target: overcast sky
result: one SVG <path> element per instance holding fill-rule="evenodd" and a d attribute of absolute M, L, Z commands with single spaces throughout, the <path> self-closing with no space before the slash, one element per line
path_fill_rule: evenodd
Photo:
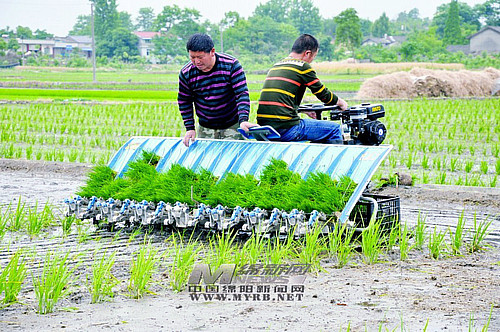
<path fill-rule="evenodd" d="M 40 29 L 59 36 L 66 36 L 73 26 L 78 15 L 90 14 L 90 2 L 86 0 L 0 0 L 0 29 L 8 26 L 12 29 L 20 25 L 27 26 L 33 30 Z M 422 0 L 418 1 L 402 0 L 352 0 L 348 1 L 328 0 L 312 0 L 315 6 L 319 8 L 322 17 L 329 18 L 336 16 L 342 11 L 351 7 L 357 10 L 358 14 L 361 18 L 367 18 L 373 21 L 385 12 L 390 19 L 395 18 L 400 12 L 418 8 L 420 13 L 421 17 L 432 17 L 440 4 L 451 2 L 448 0 Z M 118 10 L 129 12 L 134 20 L 137 16 L 139 9 L 143 7 L 152 7 L 157 15 L 164 6 L 176 4 L 182 7 L 194 8 L 200 11 L 203 17 L 213 22 L 218 22 L 228 10 L 239 12 L 241 16 L 246 17 L 250 16 L 258 4 L 267 2 L 267 0 L 149 0 L 142 1 L 132 0 L 117 0 Z M 471 6 L 486 2 L 486 0 L 461 0 Z"/>

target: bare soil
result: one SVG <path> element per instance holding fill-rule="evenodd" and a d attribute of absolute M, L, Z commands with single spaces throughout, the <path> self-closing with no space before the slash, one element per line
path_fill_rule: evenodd
<path fill-rule="evenodd" d="M 479 220 L 493 220 L 488 241 L 492 248 L 483 252 L 434 260 L 429 258 L 427 251 L 412 250 L 409 260 L 400 262 L 397 251 L 387 253 L 376 265 L 365 265 L 358 259 L 342 269 L 335 268 L 334 263 L 326 260 L 321 264 L 325 271 L 307 275 L 302 301 L 192 301 L 187 292 L 175 293 L 168 286 L 168 274 L 165 266 L 155 278 L 158 282 L 154 287 L 155 294 L 146 295 L 143 299 L 135 300 L 127 296 L 126 288 L 131 255 L 141 243 L 140 237 L 132 241 L 124 233 L 113 240 L 114 234 L 91 235 L 91 241 L 80 243 L 76 235 L 63 238 L 51 234 L 39 239 L 4 239 L 0 253 L 0 265 L 4 266 L 10 253 L 19 247 L 35 248 L 41 258 L 46 250 L 58 248 L 81 254 L 83 263 L 78 272 L 81 285 L 73 285 L 70 296 L 60 302 L 58 311 L 47 315 L 36 314 L 36 301 L 30 285 L 19 296 L 22 302 L 0 310 L 0 331 L 50 331 L 57 330 L 80 331 L 268 331 L 346 331 L 349 323 L 352 331 L 378 331 L 380 327 L 399 330 L 403 322 L 406 331 L 423 331 L 427 323 L 427 331 L 466 331 L 471 323 L 480 330 L 486 323 L 493 305 L 489 331 L 500 331 L 500 189 L 426 185 L 414 187 L 388 187 L 370 191 L 386 195 L 398 195 L 401 200 L 402 220 L 413 226 L 419 216 L 425 216 L 429 227 L 441 229 L 454 228 L 459 215 L 463 212 L 467 219 L 466 227 L 471 229 L 474 216 Z M 85 164 L 0 160 L 0 207 L 15 201 L 20 197 L 31 204 L 48 201 L 61 207 L 63 199 L 70 196 L 82 185 L 91 166 Z M 117 296 L 110 302 L 90 305 L 90 298 L 84 286 L 84 276 L 92 259 L 92 252 L 98 245 L 118 250 L 114 273 L 122 281 Z M 162 251 L 166 249 L 164 238 L 156 236 L 153 243 Z M 34 265 L 31 272 L 38 273 L 38 265 Z M 73 311 L 61 310 L 65 306 Z"/>

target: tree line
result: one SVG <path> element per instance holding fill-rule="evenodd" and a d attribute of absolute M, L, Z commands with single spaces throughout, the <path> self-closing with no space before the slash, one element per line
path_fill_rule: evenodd
<path fill-rule="evenodd" d="M 391 19 L 384 13 L 373 22 L 360 17 L 354 8 L 346 9 L 336 16 L 328 18 L 309 0 L 275 0 L 259 4 L 248 18 L 241 17 L 237 12 L 226 12 L 220 23 L 203 20 L 199 11 L 193 8 L 182 8 L 176 5 L 166 5 L 157 15 L 151 7 L 141 8 L 134 20 L 128 12 L 118 11 L 116 0 L 93 0 L 95 11 L 96 54 L 101 62 L 116 59 L 129 62 L 142 61 L 137 49 L 138 38 L 132 31 L 154 31 L 159 33 L 153 40 L 153 55 L 162 63 L 184 63 L 187 59 L 185 44 L 190 35 L 197 32 L 208 33 L 216 43 L 216 48 L 253 64 L 268 64 L 287 54 L 295 38 L 302 33 L 314 34 L 320 42 L 319 60 L 337 60 L 351 57 L 370 60 L 375 62 L 444 60 L 449 61 L 458 56 L 446 52 L 446 46 L 468 44 L 467 37 L 487 25 L 500 26 L 500 0 L 488 0 L 472 7 L 465 3 L 454 0 L 437 7 L 433 18 L 422 18 L 417 8 L 399 13 L 395 19 Z M 54 36 L 44 30 L 31 31 L 28 27 L 18 26 L 15 30 L 5 29 L 0 30 L 1 34 L 21 38 L 49 38 Z M 368 37 L 380 38 L 385 36 L 404 36 L 405 40 L 398 47 L 361 46 L 362 41 Z M 91 35 L 91 15 L 80 15 L 68 35 Z M 15 41 L 8 45 L 0 39 L 0 52 L 16 48 Z"/>

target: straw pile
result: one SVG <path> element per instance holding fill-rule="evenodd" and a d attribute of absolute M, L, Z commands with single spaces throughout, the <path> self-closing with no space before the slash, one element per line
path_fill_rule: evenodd
<path fill-rule="evenodd" d="M 488 68 L 480 72 L 464 70 L 456 71 L 434 70 L 419 68 L 415 68 L 407 72 L 400 72 L 377 76 L 367 80 L 363 83 L 356 97 L 358 99 L 381 98 L 403 98 L 426 97 L 470 97 L 489 96 L 500 91 L 495 91 L 495 83 L 500 77 L 500 70 L 492 68 Z"/>

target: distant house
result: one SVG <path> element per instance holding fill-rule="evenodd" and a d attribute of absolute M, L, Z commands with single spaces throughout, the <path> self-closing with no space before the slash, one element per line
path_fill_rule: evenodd
<path fill-rule="evenodd" d="M 370 45 L 381 45 L 387 47 L 398 46 L 402 44 L 406 39 L 406 36 L 388 36 L 387 34 L 383 36 L 385 37 L 380 38 L 376 37 L 369 37 L 363 41 L 362 40 L 361 46 Z"/>
<path fill-rule="evenodd" d="M 152 52 L 154 48 L 154 45 L 152 41 L 155 36 L 159 36 L 161 32 L 139 31 L 135 31 L 137 32 L 132 32 L 138 37 L 139 37 L 138 49 L 139 49 L 140 56 L 144 57 L 151 61 L 153 63 L 157 62 L 153 55 Z"/>
<path fill-rule="evenodd" d="M 500 26 L 486 26 L 476 33 L 468 37 L 470 42 L 469 47 L 471 53 L 480 53 L 484 51 L 491 53 L 500 53 Z"/>
<path fill-rule="evenodd" d="M 36 54 L 53 56 L 68 56 L 77 50 L 88 58 L 90 58 L 92 53 L 90 36 L 69 36 L 67 37 L 55 37 L 51 39 L 42 40 L 38 39 L 29 39 L 17 38 L 21 51 L 25 54 Z"/>

